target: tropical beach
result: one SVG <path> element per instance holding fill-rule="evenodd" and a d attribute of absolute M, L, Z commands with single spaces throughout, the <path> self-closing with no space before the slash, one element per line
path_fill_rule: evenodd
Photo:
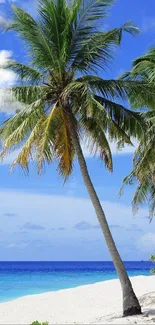
<path fill-rule="evenodd" d="M 97 0 L 0 0 L 0 218 L 0 324 L 46 325 L 51 324 L 142 324 L 155 322 L 155 250 L 155 120 L 155 16 L 155 1 L 149 0 L 149 7 L 144 0 L 131 1 Z"/>
<path fill-rule="evenodd" d="M 131 279 L 133 287 L 137 294 L 142 307 L 143 314 L 138 316 L 133 316 L 122 319 L 121 302 L 122 298 L 120 286 L 118 280 L 110 280 L 90 285 L 82 286 L 73 289 L 69 289 L 29 296 L 25 296 L 9 302 L 1 303 L 0 306 L 0 324 L 22 324 L 26 325 L 31 323 L 36 320 L 43 322 L 47 321 L 50 324 L 148 324 L 154 324 L 155 320 L 155 310 L 154 306 L 155 296 L 155 278 L 152 276 L 148 277 L 144 276 L 138 276 Z"/>
<path fill-rule="evenodd" d="M 49 324 L 102 324 L 110 323 L 115 324 L 139 323 L 137 324 L 154 323 L 154 319 L 155 280 L 154 276 L 150 275 L 150 267 L 154 265 L 149 262 L 126 262 L 125 265 L 129 273 L 132 277 L 130 278 L 135 291 L 142 307 L 142 315 L 123 318 L 121 309 L 122 299 L 121 287 L 112 263 L 108 262 L 25 262 L 6 262 L 0 263 L 1 277 L 0 296 L 0 324 L 20 324 L 22 318 L 22 324 L 30 324 L 36 320 L 40 322 L 46 322 Z"/>

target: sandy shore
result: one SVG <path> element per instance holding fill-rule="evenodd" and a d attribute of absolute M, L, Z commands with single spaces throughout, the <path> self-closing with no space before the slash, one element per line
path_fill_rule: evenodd
<path fill-rule="evenodd" d="M 120 285 L 118 280 L 111 280 L 90 285 L 82 286 L 77 288 L 64 290 L 31 296 L 26 296 L 9 302 L 1 303 L 0 306 L 0 324 L 30 324 L 33 320 L 43 321 L 47 321 L 51 324 L 129 324 L 155 324 L 155 277 L 153 276 L 148 277 L 142 276 L 138 276 L 131 279 L 134 289 L 140 300 L 144 314 L 145 315 L 125 318 L 121 318 L 121 292 Z"/>

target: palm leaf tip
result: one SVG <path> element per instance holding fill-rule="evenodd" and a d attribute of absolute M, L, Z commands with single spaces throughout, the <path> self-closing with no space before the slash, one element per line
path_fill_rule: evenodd
<path fill-rule="evenodd" d="M 29 80 L 32 83 L 39 83 L 44 80 L 42 79 L 45 77 L 40 71 L 36 70 L 30 66 L 28 66 L 19 62 L 12 60 L 8 59 L 4 68 L 6 69 L 10 69 L 16 73 L 20 79 L 21 81 L 25 81 L 24 80 L 28 82 Z"/>
<path fill-rule="evenodd" d="M 127 21 L 122 27 L 122 28 L 125 32 L 129 33 L 134 36 L 140 33 L 140 29 L 135 25 L 133 24 L 131 20 Z"/>

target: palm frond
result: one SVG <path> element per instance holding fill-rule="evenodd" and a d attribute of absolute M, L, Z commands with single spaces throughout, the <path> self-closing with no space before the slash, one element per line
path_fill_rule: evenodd
<path fill-rule="evenodd" d="M 90 21 L 96 23 L 97 20 L 102 19 L 107 16 L 107 10 L 114 2 L 114 0 L 85 0 L 87 1 L 82 1 L 81 6 L 81 10 L 79 10 L 79 18 L 80 22 L 84 21 L 88 23 Z"/>
<path fill-rule="evenodd" d="M 25 104 L 31 104 L 35 102 L 36 101 L 41 100 L 45 102 L 47 101 L 47 97 L 49 89 L 47 86 L 35 86 L 32 85 L 28 86 L 15 86 L 8 88 L 7 87 L 7 92 L 14 98 L 18 101 Z"/>
<path fill-rule="evenodd" d="M 94 32 L 92 37 L 90 36 L 86 28 L 85 33 L 88 33 L 89 37 L 88 39 L 82 35 L 82 41 L 76 38 L 76 43 L 71 50 L 70 59 L 73 58 L 72 67 L 83 72 L 91 71 L 96 71 L 96 69 L 100 68 L 104 70 L 107 68 L 107 64 L 111 62 L 113 58 L 114 52 L 116 46 L 120 45 L 122 38 L 122 33 L 127 32 L 133 34 L 137 33 L 138 31 L 137 27 L 132 26 L 131 22 L 126 22 L 122 27 L 111 30 L 107 32 Z"/>
<path fill-rule="evenodd" d="M 114 114 L 110 115 L 108 111 L 105 107 L 101 102 L 97 100 L 97 96 L 92 99 L 91 94 L 88 89 L 86 94 L 80 96 L 81 100 L 85 105 L 81 106 L 78 100 L 79 108 L 78 106 L 76 110 L 76 103 L 74 103 L 74 107 L 76 114 L 79 114 L 80 118 L 80 122 L 82 126 L 89 135 L 91 139 L 93 145 L 92 147 L 94 152 L 99 152 L 100 156 L 105 162 L 109 170 L 112 170 L 112 160 L 111 153 L 109 145 L 107 142 L 106 134 L 110 140 L 116 142 L 119 149 L 123 147 L 125 143 L 132 144 L 130 138 L 130 134 L 126 133 L 125 126 L 123 129 L 123 124 L 119 124 L 117 120 L 114 116 Z M 130 131 L 130 126 L 127 130 Z M 96 126 L 96 132 L 94 131 Z M 90 133 L 92 129 L 92 134 Z"/>
<path fill-rule="evenodd" d="M 133 137 L 141 140 L 145 125 L 144 124 L 144 120 L 142 115 L 136 112 L 130 110 L 126 108 L 122 105 L 109 100 L 100 96 L 96 95 L 94 95 L 94 97 L 105 109 L 111 120 L 112 119 L 115 123 L 115 124 L 119 126 L 125 132 L 127 132 L 128 136 Z"/>
<path fill-rule="evenodd" d="M 143 182 L 139 183 L 139 184 L 135 192 L 132 200 L 133 212 L 136 213 L 137 213 L 139 206 L 141 206 L 143 204 L 148 203 L 148 197 L 149 187 L 149 183 L 145 181 L 146 182 Z"/>
<path fill-rule="evenodd" d="M 106 135 L 104 131 L 93 117 L 87 117 L 87 118 L 83 116 L 83 117 L 80 121 L 81 124 L 85 131 L 86 135 L 87 136 L 89 140 L 87 143 L 90 153 L 99 154 L 100 158 L 104 161 L 105 165 L 111 173 L 113 169 L 113 166 L 112 155 L 111 150 Z"/>
<path fill-rule="evenodd" d="M 130 137 L 120 125 L 115 121 L 113 117 L 110 117 L 105 108 L 100 102 L 95 99 L 93 99 L 93 101 L 95 105 L 96 111 L 96 115 L 98 119 L 98 124 L 101 126 L 108 136 L 110 141 L 115 141 L 117 144 L 118 148 L 119 148 L 123 147 L 125 143 L 132 144 Z"/>
<path fill-rule="evenodd" d="M 73 108 L 74 114 L 77 114 L 82 120 L 87 122 L 90 118 L 94 119 L 94 123 L 107 135 L 110 140 L 116 142 L 118 149 L 124 147 L 125 143 L 132 145 L 130 137 L 136 137 L 139 139 L 141 139 L 144 132 L 144 122 L 143 118 L 140 113 L 130 111 L 121 105 L 93 93 L 92 93 L 87 84 L 78 81 L 71 84 L 67 87 L 66 91 L 69 96 L 74 98 L 75 95 L 78 91 L 78 95 L 73 103 Z"/>
<path fill-rule="evenodd" d="M 54 53 L 51 49 L 50 43 L 44 34 L 42 30 L 40 25 L 32 18 L 33 17 L 20 8 L 14 5 L 12 5 L 13 9 L 13 13 L 12 22 L 9 28 L 15 31 L 19 34 L 26 44 L 26 45 L 30 52 L 31 57 L 33 58 L 32 62 L 35 66 L 43 71 L 43 70 L 47 71 L 47 69 L 52 68 L 56 68 L 56 63 Z"/>
<path fill-rule="evenodd" d="M 146 137 L 142 140 L 141 141 L 133 156 L 133 169 L 131 173 L 123 180 L 123 185 L 121 189 L 121 195 L 123 189 L 125 185 L 130 185 L 136 183 L 137 180 L 138 184 L 138 185 L 133 197 L 133 202 L 132 200 L 134 214 L 135 213 L 136 213 L 139 207 L 144 204 L 149 204 L 150 222 L 155 213 L 155 169 L 153 161 L 154 163 L 155 152 L 154 147 L 155 149 L 155 144 L 154 137 L 150 138 L 148 133 Z"/>
<path fill-rule="evenodd" d="M 137 96 L 144 102 L 145 98 L 143 97 L 146 97 L 146 103 L 150 95 L 152 99 L 155 94 L 155 89 L 153 84 L 144 81 L 140 81 L 118 80 L 113 79 L 107 80 L 105 80 L 99 77 L 91 75 L 87 75 L 76 79 L 76 82 L 86 83 L 90 88 L 91 90 L 97 94 L 102 94 L 105 98 L 109 99 L 113 98 L 111 99 L 117 98 L 123 100 L 127 100 L 129 95 L 130 96 Z M 71 83 L 70 88 L 72 85 Z"/>
<path fill-rule="evenodd" d="M 52 139 L 54 138 L 54 135 L 51 135 L 52 130 L 53 132 L 55 131 L 53 130 L 52 129 L 52 119 L 53 119 L 56 112 L 56 110 L 57 102 L 51 110 L 48 116 L 45 118 L 41 128 L 40 134 L 37 143 L 37 156 L 36 154 L 38 169 L 39 174 L 43 167 L 43 165 L 45 162 L 50 163 L 53 159 L 54 154 L 53 151 L 53 143 Z"/>
<path fill-rule="evenodd" d="M 64 69 L 66 63 L 68 52 L 67 54 L 71 36 L 70 27 L 71 12 L 70 11 L 67 2 L 64 0 L 57 0 L 56 2 L 48 0 L 39 0 L 39 11 L 41 19 L 41 26 L 43 33 L 49 41 L 49 45 L 52 46 L 55 58 L 55 63 L 59 68 L 59 72 L 62 77 L 61 73 Z"/>
<path fill-rule="evenodd" d="M 18 156 L 13 162 L 11 165 L 11 169 L 12 169 L 18 164 L 24 169 L 27 171 L 28 171 L 29 167 L 29 163 L 30 157 L 32 160 L 35 152 L 36 146 L 36 145 L 38 142 L 38 138 L 40 134 L 40 131 L 42 127 L 46 117 L 44 113 L 42 113 L 39 119 L 35 124 L 28 138 L 22 148 Z"/>
<path fill-rule="evenodd" d="M 154 49 L 152 49 L 143 56 L 135 60 L 134 59 L 132 70 L 123 74 L 120 78 L 121 79 L 127 81 L 140 81 L 145 83 L 148 84 L 146 91 L 144 94 L 140 92 L 134 93 L 130 92 L 129 95 L 130 102 L 132 106 L 132 107 L 137 108 L 142 107 L 153 108 L 154 110 L 155 104 L 155 98 L 154 94 L 155 84 L 155 61 L 154 57 L 155 51 Z M 148 87 L 152 88 L 152 89 L 151 93 L 148 88 Z"/>
<path fill-rule="evenodd" d="M 58 170 L 61 176 L 65 177 L 65 181 L 70 174 L 71 174 L 73 166 L 73 161 L 75 152 L 70 132 L 69 125 L 67 118 L 62 108 L 60 106 L 59 111 L 59 120 L 60 126 L 59 131 L 56 135 L 55 142 L 55 149 L 58 159 L 59 159 Z"/>
<path fill-rule="evenodd" d="M 2 68 L 6 69 L 10 69 L 16 73 L 19 77 L 21 81 L 25 81 L 33 83 L 39 83 L 44 80 L 45 76 L 45 75 L 29 66 L 26 65 L 13 60 L 7 60 L 7 64 Z"/>
<path fill-rule="evenodd" d="M 95 0 L 88 1 L 80 0 L 77 1 L 75 0 L 72 5 L 71 26 L 72 24 L 72 36 L 69 48 L 70 54 L 70 60 L 74 58 L 75 58 L 75 56 L 81 48 L 86 42 L 86 41 L 90 39 L 95 32 L 96 28 L 96 24 L 98 20 L 103 19 L 107 14 L 107 10 L 110 8 L 114 1 L 112 0 L 107 1 Z M 91 21 L 90 19 L 91 16 Z"/>
<path fill-rule="evenodd" d="M 153 48 L 151 48 L 145 55 L 141 56 L 133 61 L 133 66 L 135 66 L 140 63 L 144 60 L 148 60 L 155 63 L 155 58 L 154 60 L 155 56 L 155 49 Z"/>
<path fill-rule="evenodd" d="M 154 165 L 155 149 L 155 129 L 154 125 L 155 115 L 155 98 L 154 94 L 155 86 L 155 49 L 153 48 L 147 52 L 144 56 L 139 57 L 138 59 L 134 60 L 132 70 L 124 74 L 121 79 L 130 81 L 138 81 L 140 80 L 149 84 L 152 88 L 152 94 L 146 90 L 145 96 L 141 96 L 141 94 L 137 94 L 129 93 L 129 99 L 132 106 L 136 108 L 142 107 L 147 107 L 147 111 L 142 114 L 143 116 L 146 127 L 145 137 L 141 140 L 139 145 L 133 156 L 133 169 L 130 175 L 124 179 L 124 185 L 130 183 L 131 179 L 134 183 L 137 179 L 138 184 L 137 188 L 134 194 L 133 201 L 133 207 L 135 211 L 137 210 L 140 205 L 147 203 L 149 206 L 150 218 L 150 222 L 155 214 L 155 169 Z"/>
<path fill-rule="evenodd" d="M 140 179 L 143 178 L 143 173 L 150 173 L 152 172 L 151 163 L 153 161 L 155 152 L 154 147 L 155 142 L 153 138 L 153 142 L 152 140 L 142 142 L 142 145 L 140 142 L 140 144 L 134 155 L 133 160 L 134 167 L 135 173 Z"/>
<path fill-rule="evenodd" d="M 150 212 L 149 210 L 150 214 L 150 223 L 155 215 L 155 186 L 154 182 L 152 182 L 150 183 L 149 196 L 149 202 Z"/>
<path fill-rule="evenodd" d="M 74 0 L 72 6 L 72 22 L 74 23 L 73 28 L 73 38 L 74 40 L 80 36 L 78 35 L 85 35 L 85 28 L 87 31 L 87 39 L 91 37 L 90 36 L 94 30 L 94 26 L 95 28 L 97 23 L 100 19 L 104 19 L 107 15 L 110 8 L 114 2 L 114 0 L 86 0 L 77 0 L 79 1 Z"/>
<path fill-rule="evenodd" d="M 0 154 L 2 160 L 11 149 L 16 147 L 18 148 L 26 138 L 31 130 L 33 129 L 38 120 L 41 116 L 43 112 L 43 107 L 42 103 L 37 102 L 37 107 L 34 107 L 34 104 L 28 107 L 17 113 L 12 117 L 2 123 L 2 126 L 0 130 L 0 134 L 2 141 L 3 145 L 3 149 L 1 153 Z"/>
<path fill-rule="evenodd" d="M 133 63 L 132 70 L 124 73 L 121 77 L 121 79 L 126 79 L 131 80 L 135 79 L 136 80 L 142 80 L 151 82 L 155 82 L 155 50 L 154 48 L 150 50 L 149 50 L 145 55 L 138 58 L 133 61 Z"/>
<path fill-rule="evenodd" d="M 138 175 L 134 169 L 133 170 L 128 176 L 124 178 L 122 187 L 121 187 L 120 191 L 120 195 L 124 194 L 123 193 L 123 190 L 126 185 L 132 185 L 136 182 L 137 176 L 138 176 L 138 185 L 135 192 L 132 201 L 132 205 L 134 215 L 138 211 L 139 207 L 144 205 L 147 204 L 149 205 L 149 214 L 150 222 L 151 222 L 153 217 L 155 214 L 155 184 L 152 180 L 151 174 L 147 171 L 147 174 L 143 174 L 143 175 L 139 180 L 139 176 Z"/>

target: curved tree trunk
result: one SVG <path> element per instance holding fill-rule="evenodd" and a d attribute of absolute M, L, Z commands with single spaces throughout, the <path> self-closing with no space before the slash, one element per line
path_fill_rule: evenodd
<path fill-rule="evenodd" d="M 91 200 L 93 205 L 99 222 L 107 244 L 109 250 L 121 284 L 123 295 L 123 315 L 126 316 L 138 314 L 141 314 L 141 308 L 137 298 L 133 290 L 132 285 L 126 271 L 123 263 L 120 256 L 109 228 L 105 215 L 96 192 L 89 175 L 86 163 L 76 131 L 73 120 L 70 115 L 69 121 L 70 119 L 70 130 L 72 135 L 72 139 L 75 151 L 77 156 L 84 182 L 89 194 Z"/>

